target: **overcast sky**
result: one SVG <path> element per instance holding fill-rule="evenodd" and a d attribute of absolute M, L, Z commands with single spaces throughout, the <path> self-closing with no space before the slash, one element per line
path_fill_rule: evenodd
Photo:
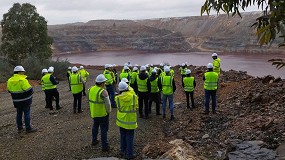
<path fill-rule="evenodd" d="M 203 4 L 206 0 L 16 0 L 18 1 L 10 0 L 0 0 L 0 9 L 1 21 L 3 18 L 3 14 L 8 12 L 9 8 L 11 8 L 14 3 L 29 3 L 36 6 L 38 13 L 42 16 L 47 20 L 49 25 L 54 24 L 60 24 L 78 22 L 86 22 L 90 20 L 103 19 L 128 19 L 135 20 L 139 19 L 158 18 L 172 17 L 195 16 L 200 16 L 200 9 Z M 245 11 L 254 11 L 258 9 L 256 7 L 251 7 Z"/>

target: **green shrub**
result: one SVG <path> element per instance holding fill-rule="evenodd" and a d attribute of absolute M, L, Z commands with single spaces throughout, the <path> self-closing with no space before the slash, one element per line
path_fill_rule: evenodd
<path fill-rule="evenodd" d="M 6 59 L 2 58 L 0 58 L 0 65 L 1 63 L 0 68 L 0 83 L 6 82 L 8 79 L 13 73 L 13 66 L 10 64 L 9 63 Z"/>

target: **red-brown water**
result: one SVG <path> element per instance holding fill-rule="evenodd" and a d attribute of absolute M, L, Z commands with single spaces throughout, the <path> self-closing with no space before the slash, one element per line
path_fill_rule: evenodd
<path fill-rule="evenodd" d="M 78 63 L 86 65 L 103 65 L 107 63 L 110 64 L 123 65 L 124 63 L 131 62 L 131 64 L 136 64 L 140 65 L 149 64 L 154 64 L 167 63 L 173 66 L 181 64 L 186 62 L 190 65 L 191 64 L 197 66 L 204 66 L 208 63 L 212 62 L 211 53 L 207 52 L 202 52 L 168 53 L 146 53 L 134 51 L 124 51 L 126 52 L 118 51 L 110 51 L 106 52 L 97 52 L 77 54 L 67 54 L 53 57 L 55 60 L 58 56 L 61 59 L 68 59 L 72 63 Z M 276 58 L 284 58 L 285 60 L 285 55 L 260 54 L 218 54 L 221 59 L 221 68 L 224 70 L 229 70 L 231 69 L 236 70 L 247 71 L 248 74 L 261 77 L 261 76 L 272 75 L 278 77 L 285 78 L 285 68 L 278 70 L 268 62 L 269 59 Z"/>

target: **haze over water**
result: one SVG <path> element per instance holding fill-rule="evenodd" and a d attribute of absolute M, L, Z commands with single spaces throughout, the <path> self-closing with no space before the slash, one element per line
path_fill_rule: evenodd
<path fill-rule="evenodd" d="M 202 52 L 168 53 L 146 53 L 134 51 L 109 51 L 107 52 L 97 52 L 77 54 L 66 54 L 58 56 L 55 56 L 54 59 L 58 57 L 61 59 L 68 59 L 72 63 L 79 63 L 85 65 L 95 65 L 100 66 L 106 64 L 106 63 L 111 64 L 122 65 L 127 62 L 131 62 L 131 64 L 136 64 L 140 65 L 149 64 L 154 64 L 167 63 L 173 66 L 181 64 L 187 62 L 188 65 L 200 66 L 204 66 L 208 63 L 213 61 L 210 52 Z M 221 59 L 221 68 L 224 70 L 231 70 L 229 69 L 245 71 L 250 75 L 261 77 L 268 75 L 272 75 L 278 77 L 285 78 L 285 68 L 278 70 L 268 62 L 269 59 L 276 58 L 284 58 L 285 60 L 285 55 L 267 54 L 218 54 Z"/>

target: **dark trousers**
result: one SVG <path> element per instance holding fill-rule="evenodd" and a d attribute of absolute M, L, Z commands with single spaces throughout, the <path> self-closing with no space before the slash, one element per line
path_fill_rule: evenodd
<path fill-rule="evenodd" d="M 57 89 L 55 88 L 56 89 L 45 90 L 47 94 L 47 98 L 48 106 L 50 109 L 51 110 L 53 110 L 52 101 L 53 97 L 55 97 L 56 101 L 56 108 L 57 108 L 61 107 L 59 105 L 59 93 Z"/>
<path fill-rule="evenodd" d="M 160 114 L 160 92 L 156 92 L 158 93 L 150 93 L 149 100 L 149 113 L 151 113 L 151 110 L 152 102 L 155 102 L 156 106 L 156 114 Z"/>
<path fill-rule="evenodd" d="M 86 96 L 86 90 L 85 92 L 86 89 L 84 84 L 83 87 L 83 96 Z"/>
<path fill-rule="evenodd" d="M 126 159 L 130 159 L 134 157 L 134 129 L 125 129 L 120 127 L 120 153 L 122 156 L 126 155 Z"/>
<path fill-rule="evenodd" d="M 148 105 L 149 93 L 147 92 L 138 92 L 139 109 L 139 113 L 142 118 L 143 116 L 143 103 L 144 105 L 144 116 L 147 117 L 148 117 L 148 113 L 149 109 Z"/>
<path fill-rule="evenodd" d="M 108 93 L 110 99 L 111 105 L 113 108 L 116 108 L 115 97 L 115 91 L 113 85 L 106 85 L 106 89 Z"/>
<path fill-rule="evenodd" d="M 25 126 L 26 130 L 27 130 L 31 129 L 30 120 L 31 119 L 30 116 L 30 105 L 26 106 L 20 106 L 16 108 L 17 112 L 16 119 L 17 127 L 18 129 L 22 129 L 23 127 L 22 118 L 23 112 L 24 114 L 24 118 Z"/>
<path fill-rule="evenodd" d="M 192 109 L 193 108 L 195 108 L 194 101 L 194 91 L 190 92 L 185 91 L 187 102 L 187 108 L 190 108 L 189 99 L 189 94 L 191 98 Z"/>
<path fill-rule="evenodd" d="M 68 78 L 69 91 L 71 91 L 71 87 L 69 77 Z"/>
<path fill-rule="evenodd" d="M 138 89 L 134 84 L 130 84 L 130 86 L 135 90 L 133 91 L 137 94 L 135 95 L 138 95 Z"/>
<path fill-rule="evenodd" d="M 99 117 L 93 118 L 92 136 L 92 143 L 95 143 L 97 140 L 98 132 L 100 126 L 101 136 L 102 149 L 107 149 L 109 146 L 107 137 L 107 133 L 109 128 L 109 115 L 108 115 L 104 117 Z"/>
<path fill-rule="evenodd" d="M 82 92 L 80 92 L 76 94 L 73 94 L 74 99 L 73 104 L 73 111 L 77 111 L 76 110 L 78 106 L 78 112 L 81 111 L 82 96 Z"/>
<path fill-rule="evenodd" d="M 212 112 L 216 112 L 216 94 L 217 90 L 206 90 L 205 88 L 205 112 L 209 112 L 209 108 L 210 98 L 211 96 L 212 102 Z"/>
<path fill-rule="evenodd" d="M 46 91 L 44 89 L 45 97 L 45 104 L 46 102 L 45 108 L 49 108 L 48 104 L 48 100 Z"/>

